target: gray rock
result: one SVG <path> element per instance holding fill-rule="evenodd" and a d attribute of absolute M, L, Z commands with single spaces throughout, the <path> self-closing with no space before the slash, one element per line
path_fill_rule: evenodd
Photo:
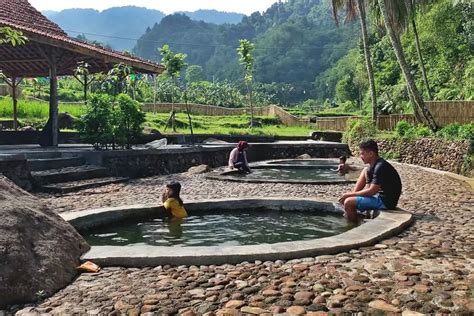
<path fill-rule="evenodd" d="M 69 284 L 77 274 L 76 268 L 79 264 L 79 256 L 90 248 L 86 242 L 72 226 L 36 198 L 18 187 L 4 177 L 0 177 L 0 199 L 1 203 L 0 214 L 2 221 L 0 228 L 0 259 L 2 268 L 0 270 L 0 308 L 7 305 L 34 301 L 41 297 L 48 296 Z"/>
<path fill-rule="evenodd" d="M 167 139 L 165 138 L 161 138 L 163 139 L 156 140 L 148 143 L 144 145 L 147 148 L 155 149 L 163 147 L 167 145 Z"/>

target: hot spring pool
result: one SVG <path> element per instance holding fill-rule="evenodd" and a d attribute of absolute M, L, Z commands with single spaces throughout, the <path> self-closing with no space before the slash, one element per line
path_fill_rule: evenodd
<path fill-rule="evenodd" d="M 305 198 L 232 198 L 213 200 L 185 201 L 186 208 L 190 217 L 183 222 L 170 222 L 155 218 L 164 208 L 160 205 L 133 205 L 62 213 L 61 216 L 77 229 L 91 244 L 91 249 L 82 256 L 82 260 L 89 260 L 102 266 L 151 267 L 162 265 L 204 265 L 272 260 L 284 260 L 309 257 L 325 254 L 333 254 L 364 246 L 372 245 L 383 239 L 397 234 L 411 223 L 411 214 L 398 210 L 384 211 L 376 218 L 351 229 L 346 223 L 341 211 L 334 201 Z"/>
<path fill-rule="evenodd" d="M 273 183 L 291 183 L 314 184 L 336 184 L 353 183 L 357 179 L 357 175 L 351 173 L 344 176 L 339 175 L 336 170 L 338 166 L 338 160 L 332 159 L 289 159 L 287 160 L 277 160 L 265 161 L 251 164 L 251 168 L 252 172 L 248 174 L 242 173 L 236 170 L 211 173 L 205 176 L 210 179 L 239 182 L 260 183 L 270 182 Z"/>
<path fill-rule="evenodd" d="M 216 210 L 210 214 L 193 215 L 183 220 L 152 219 L 141 221 L 134 221 L 130 220 L 96 228 L 87 231 L 82 234 L 91 246 L 109 245 L 114 246 L 131 245 L 176 246 L 180 247 L 199 246 L 231 246 L 265 244 L 271 244 L 281 242 L 314 239 L 336 235 L 344 232 L 351 228 L 340 214 L 336 214 L 313 211 L 304 212 L 300 211 L 245 211 L 231 212 L 223 210 Z"/>

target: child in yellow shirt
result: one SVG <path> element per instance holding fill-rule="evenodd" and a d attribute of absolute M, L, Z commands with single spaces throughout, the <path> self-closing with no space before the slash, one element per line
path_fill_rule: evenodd
<path fill-rule="evenodd" d="M 166 185 L 165 193 L 164 191 L 162 198 L 164 207 L 170 214 L 172 218 L 176 218 L 180 219 L 185 218 L 188 216 L 186 211 L 183 205 L 183 201 L 180 197 L 181 184 L 178 182 L 173 182 Z"/>

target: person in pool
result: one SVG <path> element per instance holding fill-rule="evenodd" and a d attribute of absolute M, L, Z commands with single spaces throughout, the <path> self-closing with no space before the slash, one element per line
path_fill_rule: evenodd
<path fill-rule="evenodd" d="M 188 215 L 183 205 L 183 201 L 180 197 L 181 185 L 179 182 L 173 182 L 166 185 L 165 190 L 163 193 L 162 198 L 163 205 L 167 212 L 169 216 L 173 219 L 182 219 L 187 217 Z"/>
<path fill-rule="evenodd" d="M 339 198 L 339 202 L 344 206 L 344 210 L 348 220 L 355 223 L 359 221 L 357 210 L 364 211 L 372 210 L 377 211 L 385 209 L 395 209 L 402 191 L 402 185 L 400 177 L 398 173 L 393 166 L 378 155 L 378 144 L 373 140 L 369 140 L 360 144 L 360 157 L 365 164 L 369 164 L 369 167 L 365 168 L 361 173 L 352 192 L 345 193 Z"/>
<path fill-rule="evenodd" d="M 249 147 L 249 144 L 245 141 L 239 141 L 237 147 L 232 150 L 230 154 L 228 165 L 231 170 L 237 169 L 242 172 L 250 173 L 251 171 L 248 162 L 247 158 L 246 151 Z"/>
<path fill-rule="evenodd" d="M 346 164 L 347 158 L 347 157 L 343 155 L 339 158 L 339 162 L 338 169 L 336 170 L 341 176 L 346 174 L 351 170 L 350 166 Z"/>

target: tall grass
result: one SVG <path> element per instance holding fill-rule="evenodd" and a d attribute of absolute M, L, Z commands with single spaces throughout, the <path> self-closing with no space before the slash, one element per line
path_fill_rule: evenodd
<path fill-rule="evenodd" d="M 255 118 L 262 123 L 261 127 L 249 129 L 250 116 L 211 116 L 193 115 L 193 129 L 196 134 L 216 134 L 239 135 L 269 135 L 292 136 L 307 136 L 312 127 L 290 126 L 282 125 L 278 118 L 265 116 Z M 18 102 L 18 116 L 21 121 L 22 125 L 29 125 L 39 128 L 45 124 L 49 115 L 49 104 L 46 102 L 33 101 L 20 99 Z M 145 127 L 154 128 L 164 132 L 165 127 L 170 114 L 166 113 L 147 113 Z M 5 119 L 13 119 L 13 106 L 11 97 L 0 97 L 0 118 Z M 84 113 L 85 109 L 82 105 L 60 104 L 59 103 L 59 112 L 67 112 L 76 117 L 80 117 Z M 177 133 L 189 133 L 188 119 L 185 113 L 177 113 Z M 172 129 L 168 128 L 166 132 L 171 133 Z"/>
<path fill-rule="evenodd" d="M 47 119 L 49 115 L 49 104 L 46 102 L 35 101 L 20 99 L 18 102 L 18 117 L 32 119 L 30 118 L 43 119 Z M 13 118 L 13 103 L 12 98 L 8 97 L 2 97 L 0 100 L 0 118 Z M 67 112 L 76 117 L 80 117 L 84 112 L 84 105 L 79 105 L 63 104 L 59 103 L 59 112 Z"/>
<path fill-rule="evenodd" d="M 192 118 L 194 134 L 213 134 L 236 135 L 268 135 L 291 136 L 307 136 L 312 129 L 310 126 L 288 126 L 282 125 L 278 118 L 265 116 L 255 118 L 262 123 L 262 126 L 257 128 L 249 128 L 250 116 L 209 116 L 193 115 Z M 165 113 L 147 113 L 145 126 L 157 129 L 162 132 L 164 131 L 169 115 Z M 177 133 L 190 133 L 187 116 L 183 113 L 176 113 Z M 169 128 L 165 131 L 170 134 L 173 130 Z"/>

